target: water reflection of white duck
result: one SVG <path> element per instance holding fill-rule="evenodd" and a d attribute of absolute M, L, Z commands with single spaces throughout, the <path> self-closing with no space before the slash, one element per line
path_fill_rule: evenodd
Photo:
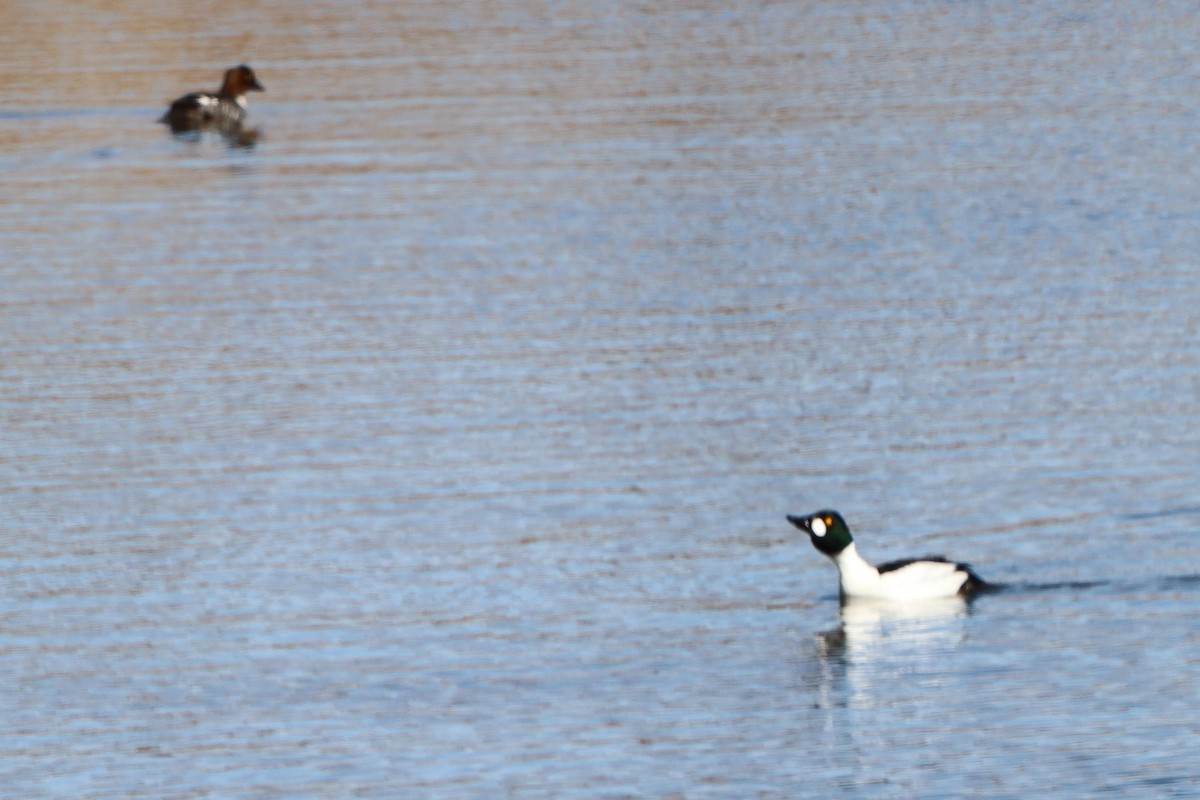
<path fill-rule="evenodd" d="M 898 603 L 880 600 L 851 598 L 844 601 L 841 607 L 841 625 L 818 635 L 823 655 L 841 658 L 872 659 L 881 648 L 892 654 L 910 651 L 914 653 L 931 652 L 944 645 L 952 645 L 961 639 L 962 629 L 958 621 L 968 615 L 969 607 L 962 598 L 944 598 Z"/>
<path fill-rule="evenodd" d="M 964 621 L 969 613 L 969 605 L 962 598 L 950 597 L 901 603 L 869 599 L 846 599 L 841 606 L 841 625 L 816 635 L 815 644 L 822 677 L 821 682 L 822 705 L 861 707 L 871 706 L 884 701 L 877 689 L 879 683 L 891 683 L 897 675 L 935 675 L 946 668 L 946 661 L 966 637 Z"/>

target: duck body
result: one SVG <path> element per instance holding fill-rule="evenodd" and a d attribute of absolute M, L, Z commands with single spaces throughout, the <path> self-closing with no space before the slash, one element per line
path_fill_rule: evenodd
<path fill-rule="evenodd" d="M 989 586 L 969 565 L 948 560 L 940 556 L 892 561 L 874 567 L 860 555 L 844 520 L 836 511 L 824 510 L 807 516 L 787 516 L 790 523 L 809 534 L 813 546 L 833 561 L 839 572 L 840 593 L 843 600 L 854 598 L 897 601 L 913 601 L 955 597 L 968 597 Z"/>
<path fill-rule="evenodd" d="M 249 91 L 266 91 L 248 65 L 240 65 L 230 69 L 226 72 L 222 86 L 216 93 L 196 92 L 187 94 L 174 101 L 159 121 L 169 126 L 176 133 L 208 129 L 227 131 L 239 129 L 245 120 L 247 103 L 245 95 Z"/>

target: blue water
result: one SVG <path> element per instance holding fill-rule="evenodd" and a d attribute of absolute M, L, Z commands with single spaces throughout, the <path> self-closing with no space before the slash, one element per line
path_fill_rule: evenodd
<path fill-rule="evenodd" d="M 16 797 L 1189 797 L 1199 792 L 1195 607 L 1200 591 L 1200 329 L 1195 20 L 1186 4 L 1116 14 L 1058 4 L 651 7 L 241 5 L 223 12 L 115 7 L 103 16 L 42 4 L 0 34 L 0 254 L 0 794 Z M 841 510 L 870 560 L 943 552 L 1007 587 L 974 603 L 914 609 L 838 607 L 835 571 L 782 517 L 823 507 Z M 268 91 L 252 98 L 253 147 L 174 139 L 153 121 L 173 95 L 215 85 L 226 65 L 251 62 Z"/>

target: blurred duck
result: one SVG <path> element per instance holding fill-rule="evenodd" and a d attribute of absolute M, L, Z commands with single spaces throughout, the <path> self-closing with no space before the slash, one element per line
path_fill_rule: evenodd
<path fill-rule="evenodd" d="M 226 72 L 222 86 L 216 93 L 196 92 L 185 95 L 173 102 L 160 121 L 177 133 L 205 129 L 214 129 L 226 132 L 239 130 L 246 116 L 246 92 L 251 91 L 265 91 L 251 68 L 244 64 L 231 68 Z"/>

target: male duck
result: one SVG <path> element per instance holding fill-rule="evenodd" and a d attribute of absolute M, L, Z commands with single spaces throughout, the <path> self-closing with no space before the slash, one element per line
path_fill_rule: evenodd
<path fill-rule="evenodd" d="M 960 597 L 968 597 L 989 586 L 966 564 L 953 562 L 939 556 L 893 561 L 874 567 L 859 555 L 847 524 L 837 511 L 823 510 L 807 516 L 787 516 L 788 522 L 809 534 L 814 547 L 834 561 L 839 571 L 842 600 L 853 598 L 900 601 Z"/>
<path fill-rule="evenodd" d="M 249 91 L 265 91 L 250 67 L 244 64 L 231 68 L 226 72 L 222 86 L 216 93 L 195 92 L 183 96 L 173 102 L 160 121 L 177 133 L 208 128 L 226 131 L 239 129 L 245 118 L 246 101 L 245 94 Z"/>

